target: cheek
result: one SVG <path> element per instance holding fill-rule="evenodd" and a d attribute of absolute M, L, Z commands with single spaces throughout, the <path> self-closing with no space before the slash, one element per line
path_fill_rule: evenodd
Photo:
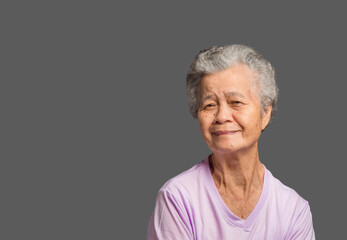
<path fill-rule="evenodd" d="M 233 117 L 234 122 L 240 127 L 243 129 L 248 125 L 244 123 L 247 123 L 249 121 L 248 116 L 247 116 L 243 114 L 234 113 L 232 117 Z"/>
<path fill-rule="evenodd" d="M 246 130 L 250 130 L 254 131 L 256 129 L 260 128 L 262 125 L 262 119 L 256 114 L 235 114 L 234 117 L 235 122 L 243 129 Z"/>
<path fill-rule="evenodd" d="M 208 131 L 209 128 L 211 124 L 210 117 L 206 115 L 205 115 L 202 114 L 198 116 L 199 125 L 201 130 L 203 133 Z"/>
<path fill-rule="evenodd" d="M 201 130 L 203 130 L 204 122 L 202 118 L 203 117 L 199 115 L 198 118 L 199 125 Z"/>

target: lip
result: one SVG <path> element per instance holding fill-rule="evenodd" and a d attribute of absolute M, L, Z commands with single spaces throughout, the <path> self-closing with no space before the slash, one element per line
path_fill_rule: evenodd
<path fill-rule="evenodd" d="M 239 131 L 234 131 L 224 130 L 222 131 L 214 131 L 213 130 L 212 135 L 220 136 L 225 135 L 231 135 L 236 133 L 237 132 Z"/>

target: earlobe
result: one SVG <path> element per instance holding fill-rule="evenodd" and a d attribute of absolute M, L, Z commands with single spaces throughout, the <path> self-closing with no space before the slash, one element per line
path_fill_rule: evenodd
<path fill-rule="evenodd" d="M 272 110 L 272 106 L 269 106 L 264 112 L 264 114 L 262 120 L 262 130 L 264 130 L 269 123 L 271 115 Z"/>

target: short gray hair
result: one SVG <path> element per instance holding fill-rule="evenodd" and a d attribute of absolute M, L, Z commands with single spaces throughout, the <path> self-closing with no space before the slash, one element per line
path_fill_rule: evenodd
<path fill-rule="evenodd" d="M 277 107 L 278 89 L 276 83 L 274 70 L 270 63 L 261 55 L 251 48 L 243 45 L 231 45 L 220 47 L 214 46 L 208 49 L 202 50 L 195 58 L 191 65 L 186 78 L 186 83 L 189 106 L 190 112 L 194 118 L 197 118 L 198 111 L 200 106 L 200 84 L 202 79 L 205 75 L 224 70 L 236 64 L 241 63 L 247 65 L 249 69 L 258 74 L 257 81 L 259 88 L 257 95 L 261 108 L 261 114 L 263 115 L 264 111 L 271 105 L 272 106 L 271 119 L 274 117 Z"/>

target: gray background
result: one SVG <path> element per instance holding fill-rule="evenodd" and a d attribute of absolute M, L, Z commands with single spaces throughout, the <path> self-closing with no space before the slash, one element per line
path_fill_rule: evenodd
<path fill-rule="evenodd" d="M 189 115 L 185 91 L 185 76 L 191 61 L 200 49 L 216 45 L 239 43 L 250 45 L 264 55 L 276 68 L 280 94 L 278 115 L 260 139 L 260 156 L 262 161 L 273 174 L 309 201 L 313 215 L 317 239 L 338 239 L 345 234 L 344 216 L 346 212 L 345 176 L 346 146 L 345 82 L 346 72 L 346 8 L 331 1 L 327 3 L 300 1 L 252 3 L 222 3 L 143 1 L 125 3 L 74 1 L 53 3 L 28 1 L 1 5 L 1 165 L 0 170 L 1 186 L 0 239 L 145 239 L 148 220 L 153 209 L 157 190 L 170 178 L 187 169 L 208 155 L 209 151 L 202 139 L 197 122 Z"/>

